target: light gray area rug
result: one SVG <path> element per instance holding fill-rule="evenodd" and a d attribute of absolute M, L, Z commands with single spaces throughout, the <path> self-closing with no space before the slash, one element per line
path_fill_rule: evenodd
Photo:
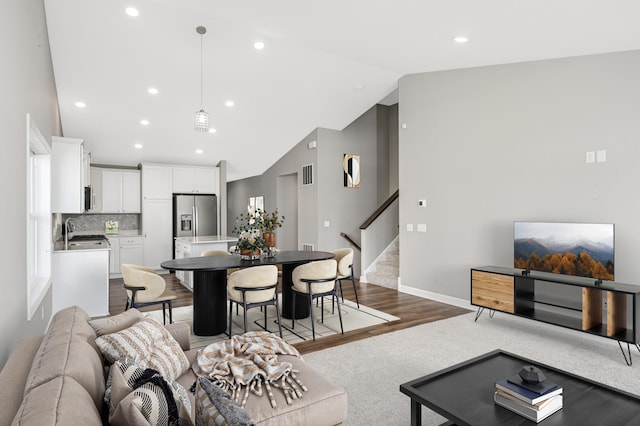
<path fill-rule="evenodd" d="M 632 346 L 633 366 L 627 366 L 615 341 L 496 312 L 494 318 L 489 318 L 486 312 L 474 323 L 475 312 L 382 335 L 308 354 L 303 358 L 333 382 L 345 388 L 349 399 L 349 413 L 346 425 L 410 425 L 410 398 L 398 391 L 401 384 L 496 349 L 502 349 L 632 393 L 640 395 L 640 352 Z M 423 425 L 438 425 L 444 422 L 444 418 L 424 407 L 422 408 Z"/>
<path fill-rule="evenodd" d="M 356 303 L 346 300 L 340 304 L 344 332 L 381 324 L 400 319 L 394 316 L 362 305 L 358 308 Z M 340 333 L 340 323 L 337 309 L 332 311 L 331 298 L 325 298 L 324 309 L 324 322 L 321 322 L 322 303 L 318 306 L 313 304 L 315 319 L 315 331 L 316 339 Z M 291 329 L 291 319 L 283 319 L 282 323 L 283 339 L 290 344 L 294 344 L 312 339 L 311 317 L 303 319 L 296 320 L 294 329 Z M 264 315 L 259 308 L 254 308 L 247 311 L 247 331 L 261 331 L 264 324 Z M 200 349 L 211 343 L 224 340 L 229 337 L 225 334 L 214 336 L 197 336 L 192 334 L 190 341 L 191 349 Z M 173 322 L 186 322 L 192 325 L 193 313 L 193 307 L 187 307 L 173 308 Z M 267 329 L 274 333 L 278 334 L 277 316 L 274 306 L 269 306 L 267 312 Z M 235 305 L 234 303 L 233 328 L 233 334 L 243 334 L 243 311 L 241 306 L 239 309 L 239 315 L 235 315 Z M 162 309 L 144 313 L 162 322 Z"/>

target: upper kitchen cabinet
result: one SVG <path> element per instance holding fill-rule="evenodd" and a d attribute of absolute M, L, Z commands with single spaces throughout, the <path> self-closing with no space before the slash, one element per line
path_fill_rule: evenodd
<path fill-rule="evenodd" d="M 219 194 L 219 167 L 214 167 L 180 166 L 178 167 L 173 167 L 173 193 L 184 193 Z"/>
<path fill-rule="evenodd" d="M 155 200 L 162 199 L 172 200 L 172 168 L 169 166 L 142 163 L 142 193 L 143 199 L 153 199 Z"/>
<path fill-rule="evenodd" d="M 84 155 L 84 141 L 80 139 L 61 137 L 52 137 L 52 153 L 51 162 L 52 184 L 52 199 L 51 201 L 53 213 L 84 213 L 84 187 L 89 183 L 85 181 L 87 174 L 84 168 L 86 164 L 86 158 Z"/>
<path fill-rule="evenodd" d="M 102 183 L 101 187 L 102 203 L 102 213 L 141 213 L 140 192 L 140 170 L 102 169 Z"/>

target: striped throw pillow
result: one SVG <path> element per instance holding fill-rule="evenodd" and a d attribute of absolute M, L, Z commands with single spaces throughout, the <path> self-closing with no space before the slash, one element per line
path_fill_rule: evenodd
<path fill-rule="evenodd" d="M 163 390 L 159 384 L 149 381 L 136 388 L 136 382 L 149 371 L 130 360 L 124 359 L 115 362 L 110 369 L 109 384 L 105 397 L 109 410 L 109 425 L 127 425 L 156 426 L 163 425 L 182 426 L 193 425 L 190 417 L 191 407 L 187 391 L 178 383 L 169 379 L 164 381 L 169 389 Z M 172 405 L 176 411 L 173 412 L 178 418 L 172 418 Z"/>
<path fill-rule="evenodd" d="M 96 343 L 108 363 L 113 364 L 117 359 L 128 358 L 135 360 L 139 365 L 156 370 L 165 378 L 175 380 L 189 369 L 189 362 L 179 344 L 159 322 L 151 318 L 143 318 L 130 327 L 115 333 L 107 334 L 97 338 Z"/>

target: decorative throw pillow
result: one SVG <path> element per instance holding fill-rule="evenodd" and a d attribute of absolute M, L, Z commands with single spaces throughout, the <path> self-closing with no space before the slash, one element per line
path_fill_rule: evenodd
<path fill-rule="evenodd" d="M 206 378 L 201 376 L 196 381 L 195 405 L 196 425 L 201 426 L 251 426 L 255 424 L 246 410 L 238 405 L 229 395 Z"/>
<path fill-rule="evenodd" d="M 131 360 L 123 359 L 115 362 L 111 368 L 105 399 L 109 407 L 109 424 L 114 425 L 192 425 L 190 417 L 191 408 L 187 392 L 180 384 L 172 380 L 162 378 L 154 370 L 143 368 Z"/>
<path fill-rule="evenodd" d="M 106 334 L 118 332 L 131 326 L 144 317 L 136 308 L 132 308 L 122 313 L 105 318 L 101 318 L 89 321 L 89 325 L 93 328 L 98 338 L 99 337 Z"/>
<path fill-rule="evenodd" d="M 111 364 L 122 358 L 129 358 L 134 360 L 144 367 L 156 370 L 164 377 L 175 380 L 189 369 L 189 361 L 178 343 L 160 323 L 151 318 L 142 318 L 132 326 L 116 333 L 107 334 L 97 338 L 96 342 L 107 362 Z"/>

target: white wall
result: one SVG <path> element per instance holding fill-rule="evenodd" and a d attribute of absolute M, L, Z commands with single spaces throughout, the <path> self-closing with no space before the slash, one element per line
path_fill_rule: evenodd
<path fill-rule="evenodd" d="M 640 51 L 410 75 L 402 78 L 399 85 L 399 123 L 407 126 L 400 130 L 400 221 L 401 285 L 469 300 L 469 267 L 489 264 L 511 266 L 513 261 L 512 230 L 513 220 L 592 222 L 616 223 L 616 281 L 640 284 L 640 274 L 636 255 L 640 246 L 640 198 L 637 194 L 640 178 Z M 585 164 L 585 151 L 607 150 L 607 163 Z M 407 223 L 426 223 L 427 233 L 406 232 Z M 417 208 L 417 199 L 427 199 L 427 208 Z"/>
<path fill-rule="evenodd" d="M 24 0 L 3 3 L 0 15 L 0 47 L 2 67 L 2 77 L 0 81 L 0 138 L 2 145 L 2 166 L 0 170 L 0 191 L 3 201 L 3 207 L 0 211 L 0 222 L 3 226 L 2 234 L 4 243 L 0 258 L 2 306 L 0 310 L 0 367 L 4 364 L 19 339 L 24 336 L 43 333 L 51 315 L 51 291 L 46 295 L 42 305 L 45 314 L 43 319 L 40 308 L 32 321 L 27 321 L 26 280 L 26 112 L 30 114 L 44 136 L 50 142 L 50 135 L 60 135 L 59 115 L 43 4 L 43 0 Z"/>

